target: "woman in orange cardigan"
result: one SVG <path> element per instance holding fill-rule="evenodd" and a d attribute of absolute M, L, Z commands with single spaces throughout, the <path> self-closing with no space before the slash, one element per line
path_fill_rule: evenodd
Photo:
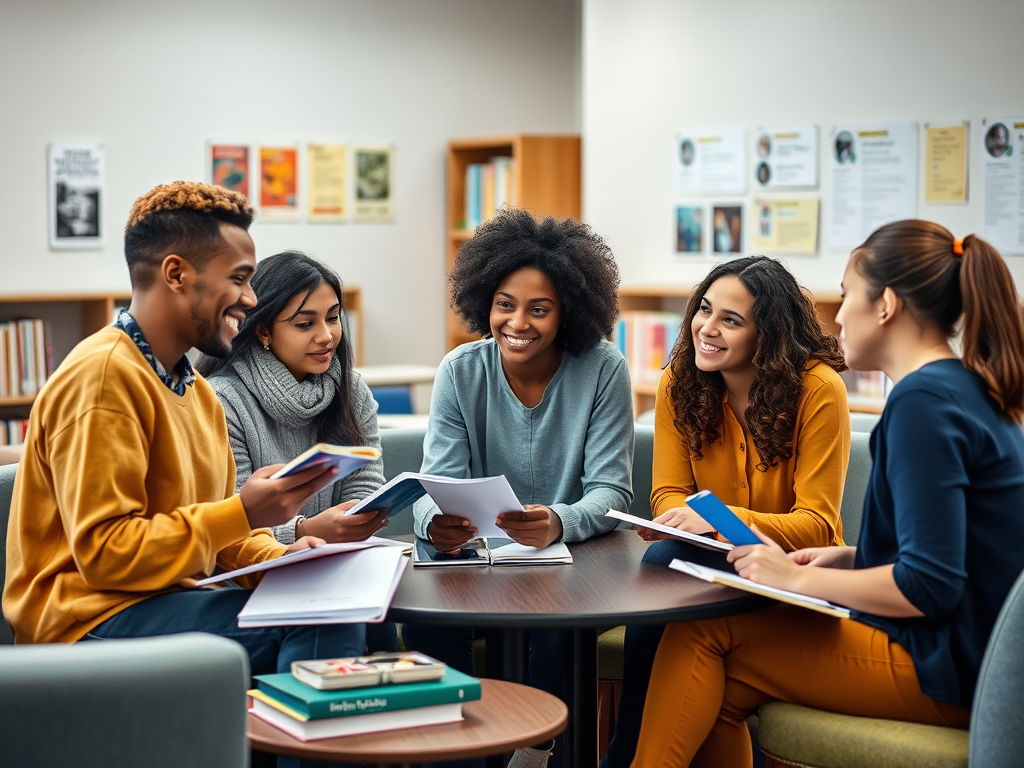
<path fill-rule="evenodd" d="M 651 504 L 657 522 L 697 534 L 716 535 L 711 526 L 685 505 L 685 497 L 703 488 L 713 491 L 747 524 L 753 524 L 785 549 L 843 544 L 840 507 L 850 448 L 850 423 L 845 384 L 837 372 L 846 368 L 836 339 L 823 333 L 812 302 L 781 262 L 755 255 L 716 265 L 691 297 L 670 364 L 662 378 L 657 397 Z M 624 768 L 633 760 L 650 673 L 664 626 L 629 626 L 625 635 L 623 687 L 615 733 L 601 768 Z M 681 541 L 669 539 L 650 546 L 643 562 L 664 565 L 679 556 L 723 567 L 706 559 L 712 556 Z M 667 538 L 649 529 L 637 530 L 647 540 Z"/>

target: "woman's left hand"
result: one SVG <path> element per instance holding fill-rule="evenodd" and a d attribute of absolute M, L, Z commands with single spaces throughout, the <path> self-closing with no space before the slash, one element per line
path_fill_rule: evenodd
<path fill-rule="evenodd" d="M 764 545 L 748 545 L 736 547 L 728 553 L 727 560 L 734 565 L 739 575 L 757 583 L 784 589 L 792 589 L 794 580 L 802 567 L 792 561 L 782 548 L 754 525 L 751 529 Z"/>
<path fill-rule="evenodd" d="M 496 522 L 498 526 L 507 533 L 510 538 L 523 545 L 543 548 L 550 545 L 561 538 L 563 531 L 561 521 L 557 514 L 547 506 L 532 504 L 524 506 L 524 512 L 504 512 L 499 515 Z"/>
<path fill-rule="evenodd" d="M 377 533 L 388 524 L 389 510 L 385 509 L 349 514 L 345 513 L 355 505 L 357 501 L 348 501 L 325 510 L 314 517 L 303 520 L 300 524 L 301 529 L 296 535 L 317 536 L 331 543 L 361 541 Z"/>
<path fill-rule="evenodd" d="M 326 543 L 324 540 L 314 536 L 303 536 L 295 541 L 293 544 L 287 546 L 283 554 L 288 554 L 321 546 Z"/>

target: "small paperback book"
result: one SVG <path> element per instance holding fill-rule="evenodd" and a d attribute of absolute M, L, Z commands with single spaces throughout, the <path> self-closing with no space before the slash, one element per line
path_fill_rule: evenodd
<path fill-rule="evenodd" d="M 422 653 L 407 651 L 395 653 L 384 653 L 361 657 L 319 660 L 296 661 L 291 664 L 292 675 L 298 680 L 319 690 L 332 690 L 392 684 L 401 684 L 443 679 L 447 667 L 444 663 Z"/>
<path fill-rule="evenodd" d="M 763 544 L 746 524 L 709 490 L 703 490 L 686 498 L 686 504 L 698 514 L 732 544 L 736 546 Z"/>
<path fill-rule="evenodd" d="M 305 451 L 272 475 L 271 479 L 276 479 L 314 468 L 332 465 L 338 467 L 339 471 L 335 481 L 366 465 L 380 459 L 381 454 L 378 449 L 368 446 L 339 446 L 320 442 Z"/>

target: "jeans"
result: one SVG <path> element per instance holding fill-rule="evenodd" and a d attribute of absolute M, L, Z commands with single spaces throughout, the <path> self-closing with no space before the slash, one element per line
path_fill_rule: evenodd
<path fill-rule="evenodd" d="M 419 651 L 442 661 L 465 674 L 476 675 L 473 645 L 475 629 L 468 627 L 404 624 L 402 630 L 403 641 L 408 649 Z M 530 630 L 529 635 L 529 684 L 565 701 L 566 696 L 561 683 L 565 640 L 565 633 L 559 630 Z M 555 738 L 554 751 L 548 763 L 549 768 L 562 768 L 562 737 Z M 465 768 L 482 766 L 484 762 L 480 759 L 449 764 Z"/>
<path fill-rule="evenodd" d="M 363 624 L 339 624 L 319 626 L 242 628 L 237 627 L 237 616 L 251 595 L 251 591 L 238 589 L 207 590 L 197 589 L 157 595 L 127 608 L 91 630 L 84 639 L 96 641 L 119 638 L 137 638 L 195 631 L 211 633 L 237 641 L 244 647 L 249 657 L 252 674 L 265 674 L 290 671 L 291 661 L 362 655 L 366 646 L 366 632 Z M 278 768 L 309 767 L 324 765 L 316 761 L 300 761 L 293 758 L 280 757 L 277 762 Z"/>

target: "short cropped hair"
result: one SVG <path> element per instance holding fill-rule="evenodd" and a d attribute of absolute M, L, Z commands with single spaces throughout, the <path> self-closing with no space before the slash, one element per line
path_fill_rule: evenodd
<path fill-rule="evenodd" d="M 168 254 L 178 254 L 201 272 L 211 257 L 225 242 L 220 232 L 220 222 L 248 230 L 253 220 L 254 210 L 243 195 L 225 188 L 198 182 L 177 181 L 164 185 L 159 185 L 135 201 L 125 229 L 125 253 L 133 289 L 146 289 L 152 284 L 157 269 Z"/>
<path fill-rule="evenodd" d="M 487 337 L 491 335 L 489 318 L 495 290 L 507 276 L 520 269 L 530 267 L 540 270 L 552 281 L 560 299 L 562 326 L 555 341 L 574 356 L 611 334 L 618 315 L 618 269 L 610 249 L 605 242 L 586 225 L 570 219 L 560 220 L 550 216 L 539 222 L 526 210 L 503 209 L 495 218 L 479 227 L 473 237 L 462 245 L 457 254 L 449 280 L 451 291 L 451 305 L 469 330 Z"/>

